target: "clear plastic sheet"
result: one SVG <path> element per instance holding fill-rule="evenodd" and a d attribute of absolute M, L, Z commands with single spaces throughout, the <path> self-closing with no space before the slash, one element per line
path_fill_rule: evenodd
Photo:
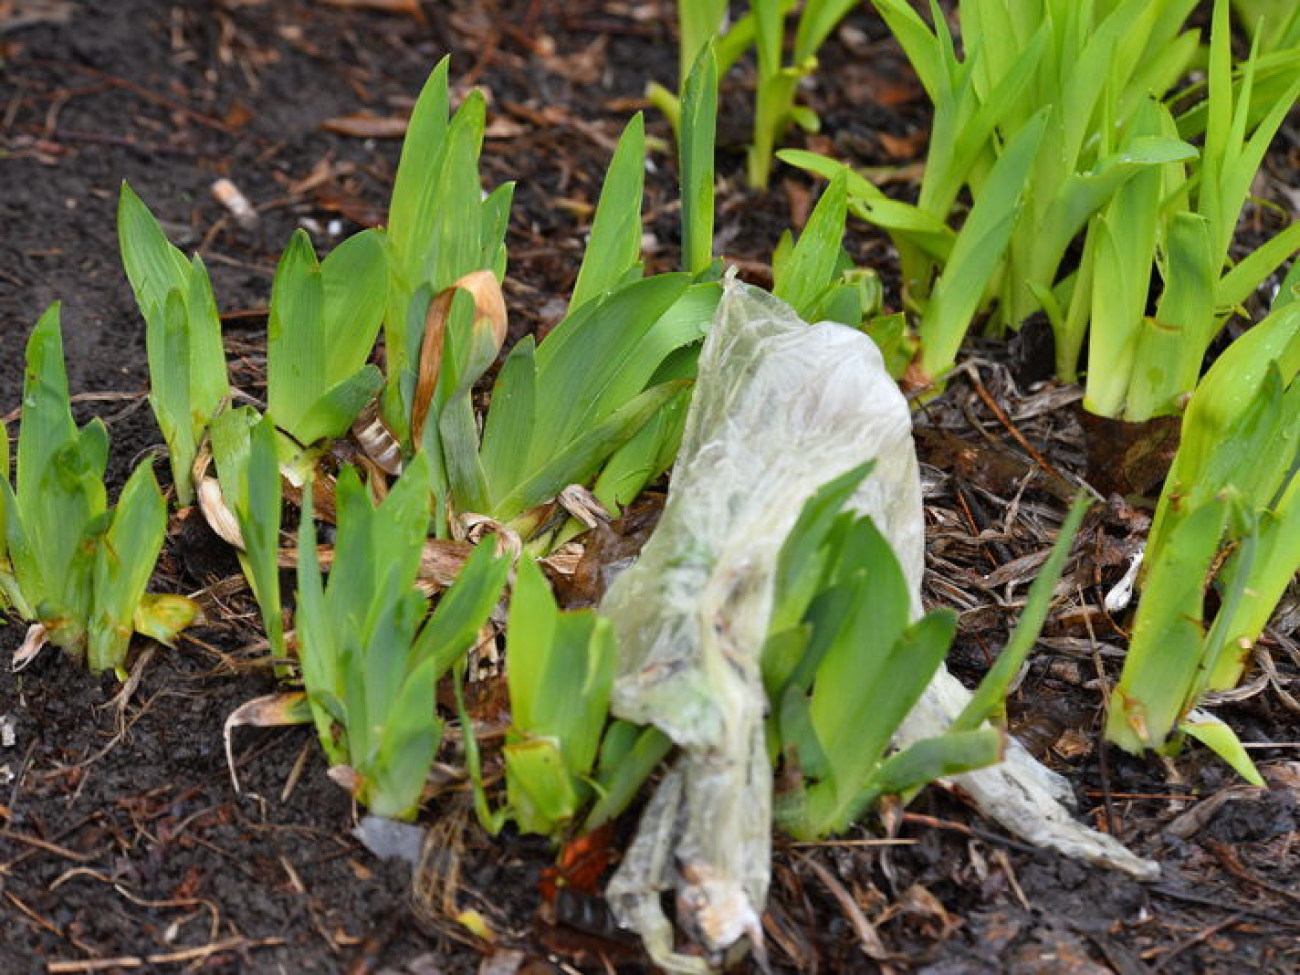
<path fill-rule="evenodd" d="M 760 918 L 769 884 L 772 778 L 764 744 L 765 697 L 759 672 L 778 554 L 805 501 L 822 484 L 873 457 L 877 463 L 851 504 L 871 516 L 895 549 L 910 586 L 913 615 L 919 615 L 924 543 L 920 487 L 909 409 L 870 338 L 841 324 L 804 324 L 785 303 L 730 278 L 700 359 L 699 376 L 662 519 L 637 562 L 616 579 L 601 607 L 618 634 L 621 659 L 611 707 L 618 717 L 659 727 L 682 749 L 643 815 L 637 837 L 607 892 L 619 922 L 639 932 L 656 963 L 669 972 L 706 973 L 708 961 L 673 951 L 674 933 L 660 905 L 661 891 L 675 891 L 678 923 L 716 959 L 746 934 L 762 961 Z M 1145 875 L 1155 870 L 1113 840 L 1077 825 L 1060 805 L 1064 783 L 1016 747 L 1002 767 L 960 776 L 960 782 L 988 814 L 1028 840 Z M 939 734 L 965 703 L 967 691 L 942 669 L 899 735 L 909 741 Z"/>

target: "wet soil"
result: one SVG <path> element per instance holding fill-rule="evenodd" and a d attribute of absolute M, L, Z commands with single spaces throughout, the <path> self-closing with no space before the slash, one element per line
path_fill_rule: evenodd
<path fill-rule="evenodd" d="M 143 329 L 117 258 L 114 213 L 119 183 L 127 178 L 182 247 L 201 252 L 214 278 L 235 377 L 255 397 L 273 261 L 294 227 L 305 225 L 322 251 L 361 226 L 382 221 L 399 143 L 329 132 L 322 123 L 345 116 L 402 117 L 435 61 L 451 52 L 456 83 L 484 86 L 492 108 L 483 164 L 488 185 L 517 180 L 507 291 L 515 336 L 554 325 L 573 280 L 604 163 L 649 78 L 671 83 L 676 71 L 669 2 L 517 0 L 409 4 L 418 17 L 302 0 L 0 0 L 0 410 L 18 406 L 24 337 L 49 302 L 61 299 L 70 378 L 81 416 L 103 415 L 113 436 L 110 486 L 162 442 L 147 406 Z M 540 919 L 538 878 L 553 856 L 538 843 L 482 835 L 454 799 L 428 811 L 461 866 L 447 905 L 413 909 L 409 866 L 377 859 L 350 836 L 357 810 L 330 780 L 309 730 L 237 730 L 234 750 L 242 791 L 234 791 L 223 754 L 222 725 L 234 707 L 276 687 L 259 654 L 255 608 L 235 593 L 209 626 L 153 656 L 125 707 L 112 703 L 118 687 L 49 652 L 21 674 L 0 674 L 0 774 L 0 971 L 402 972 L 639 971 L 640 956 L 609 929 L 598 905 L 577 901 Z M 1140 513 L 1116 504 L 1091 519 L 1074 566 L 1087 611 L 1058 612 L 1012 704 L 1016 728 L 1077 788 L 1081 816 L 1163 862 L 1163 879 L 1149 885 L 1019 846 L 952 796 L 933 789 L 887 823 L 898 846 L 868 845 L 883 827 L 872 821 L 839 843 L 778 849 L 767 929 L 776 968 L 792 972 L 1038 973 L 1300 971 L 1300 768 L 1291 749 L 1257 751 L 1270 788 L 1250 791 L 1197 751 L 1164 768 L 1096 748 L 1099 709 L 1123 632 L 1095 612 L 1095 594 L 1116 581 L 1142 524 Z M 985 597 L 964 605 L 955 669 L 976 678 L 1004 636 L 1008 612 L 990 587 L 1024 587 L 1024 575 L 997 569 L 1041 548 L 1064 504 L 970 383 L 961 383 L 921 419 L 935 554 L 946 562 L 926 588 L 930 600 L 950 603 L 955 580 L 983 580 Z M 810 144 L 865 165 L 893 167 L 900 194 L 923 151 L 926 109 L 919 87 L 873 17 L 858 13 L 830 47 L 809 96 L 822 110 L 824 129 Z M 744 189 L 745 67 L 728 78 L 720 140 L 719 249 L 759 282 L 780 231 L 807 210 L 808 185 L 782 170 L 765 196 Z M 652 155 L 646 204 L 651 264 L 673 265 L 677 246 L 674 163 L 666 149 Z M 1250 741 L 1295 742 L 1300 723 L 1272 684 L 1226 711 Z M 230 569 L 177 541 L 165 552 L 157 587 L 191 592 Z M 1064 408 L 1028 435 L 1063 470 L 1084 470 L 1079 422 Z M 884 241 L 857 226 L 848 244 L 855 258 L 882 271 L 888 301 L 898 301 Z M 257 226 L 241 227 L 209 192 L 218 177 L 231 179 L 259 211 Z M 979 376 L 1014 419 L 1009 363 Z M 479 941 L 447 915 L 476 909 L 497 937 Z M 1295 182 L 1295 130 L 1268 163 Z M 1014 496 L 1021 526 L 988 539 Z M 21 641 L 20 623 L 0 629 L 0 658 Z M 1297 670 L 1279 650 L 1282 686 Z M 652 115 L 649 128 L 669 146 L 667 127 Z"/>

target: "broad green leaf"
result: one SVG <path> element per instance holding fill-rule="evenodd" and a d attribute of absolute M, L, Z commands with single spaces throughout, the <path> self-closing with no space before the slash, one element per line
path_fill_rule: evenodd
<path fill-rule="evenodd" d="M 922 369 L 928 377 L 938 377 L 951 366 L 972 319 L 978 309 L 999 265 L 1018 218 L 1021 198 L 1045 128 L 1046 115 L 1040 114 L 1016 134 L 1000 157 L 957 238 L 944 271 L 934 289 L 931 301 L 921 321 Z"/>
<path fill-rule="evenodd" d="M 416 268 L 416 284 L 430 283 L 437 292 L 470 272 L 476 270 L 483 248 L 479 235 L 482 225 L 482 189 L 477 167 L 485 125 L 486 106 L 483 94 L 476 90 L 467 96 L 453 118 L 446 134 L 446 153 L 437 181 L 437 194 L 434 201 L 437 216 L 433 236 Z"/>
<path fill-rule="evenodd" d="M 715 148 L 717 116 L 718 70 L 712 45 L 706 44 L 702 49 L 683 87 L 682 114 L 679 148 L 681 185 L 682 266 L 693 275 L 698 275 L 707 269 L 713 258 Z"/>
<path fill-rule="evenodd" d="M 1273 313 L 1232 343 L 1200 382 L 1189 403 L 1183 422 L 1182 438 L 1157 509 L 1148 540 L 1148 551 L 1154 553 L 1166 546 L 1166 538 L 1190 510 L 1231 483 L 1248 492 L 1249 497 L 1262 506 L 1254 491 L 1274 492 L 1291 462 L 1292 450 L 1277 448 L 1269 440 L 1284 412 L 1280 409 L 1282 388 L 1291 384 L 1300 367 L 1300 304 L 1290 304 Z"/>
<path fill-rule="evenodd" d="M 123 677 L 128 644 L 134 629 L 134 619 L 162 547 L 167 521 L 166 506 L 154 477 L 151 464 L 147 462 L 136 468 L 122 491 L 109 528 L 96 554 L 93 582 L 93 607 L 88 628 L 87 664 L 94 674 L 110 668 Z"/>
<path fill-rule="evenodd" d="M 570 820 L 576 813 L 583 799 L 577 788 L 577 782 L 569 773 L 558 743 L 550 738 L 527 738 L 509 743 L 503 748 L 510 811 L 522 832 L 548 835 Z"/>
<path fill-rule="evenodd" d="M 197 254 L 190 262 L 168 242 L 159 224 L 127 184 L 123 183 L 118 210 L 118 234 L 125 267 L 147 326 L 146 336 L 151 384 L 151 404 L 168 445 L 178 503 L 189 504 L 193 497 L 191 470 L 197 444 L 211 418 L 229 392 L 219 316 L 207 271 Z"/>
<path fill-rule="evenodd" d="M 381 237 L 369 230 L 346 240 L 322 262 L 318 262 L 306 232 L 296 232 L 280 261 L 273 284 L 267 341 L 268 409 L 278 425 L 305 447 L 321 437 L 339 436 L 357 415 L 346 416 L 343 408 L 355 401 L 356 385 L 377 386 L 374 375 L 367 371 L 365 381 L 356 378 L 365 366 L 381 322 L 387 286 L 387 267 Z"/>
<path fill-rule="evenodd" d="M 532 336 L 527 336 L 512 349 L 504 362 L 493 387 L 491 403 L 484 426 L 480 455 L 494 507 L 509 490 L 522 479 L 530 451 L 536 419 L 536 370 L 534 341 Z"/>
<path fill-rule="evenodd" d="M 28 605 L 48 626 L 55 622 L 63 632 L 50 638 L 77 653 L 90 608 L 90 585 L 95 537 L 104 530 L 107 504 L 103 478 L 107 460 L 108 432 L 98 418 L 78 430 L 72 418 L 60 330 L 59 307 L 56 303 L 42 316 L 28 340 L 21 423 L 18 440 L 15 495 L 11 500 L 7 541 L 18 584 Z"/>
<path fill-rule="evenodd" d="M 515 183 L 508 182 L 498 187 L 489 194 L 482 204 L 482 231 L 481 238 L 482 254 L 479 263 L 480 267 L 492 271 L 499 280 L 505 279 L 508 261 L 508 253 L 505 241 L 509 221 Z"/>
<path fill-rule="evenodd" d="M 1300 221 L 1291 225 L 1255 249 L 1238 263 L 1219 280 L 1214 293 L 1214 305 L 1220 309 L 1232 308 L 1241 304 L 1267 278 L 1300 249 Z M 1274 309 L 1296 298 L 1295 289 L 1300 261 L 1296 261 L 1273 303 Z"/>
<path fill-rule="evenodd" d="M 530 470 L 525 471 L 523 478 L 493 508 L 492 515 L 499 520 L 509 520 L 534 506 L 555 496 L 568 485 L 586 482 L 616 450 L 624 444 L 653 416 L 687 386 L 684 382 L 670 382 L 653 387 L 638 395 L 584 433 L 556 448 L 554 454 Z"/>
<path fill-rule="evenodd" d="M 436 716 L 436 684 L 431 661 L 408 675 L 386 716 L 382 729 L 380 748 L 360 800 L 376 815 L 402 820 L 414 819 L 419 810 L 422 794 L 442 738 L 443 724 Z"/>
<path fill-rule="evenodd" d="M 1260 454 L 1280 456 L 1281 462 L 1270 470 L 1244 469 L 1238 482 L 1244 484 L 1243 503 L 1257 515 L 1255 529 L 1236 546 L 1220 573 L 1226 596 L 1210 636 L 1219 644 L 1206 650 L 1214 659 L 1208 685 L 1210 690 L 1227 690 L 1236 686 L 1244 672 L 1255 643 L 1300 568 L 1300 448 L 1295 444 L 1294 431 L 1300 428 L 1300 383 L 1293 381 L 1283 396 L 1269 396 L 1269 412 L 1277 417 L 1272 436 L 1252 444 Z M 1268 384 L 1277 387 L 1281 383 L 1270 373 Z"/>
<path fill-rule="evenodd" d="M 987 728 L 960 732 L 952 730 L 939 737 L 918 741 L 886 760 L 872 778 L 871 789 L 876 795 L 901 794 L 941 778 L 996 764 L 1002 758 L 1003 738 L 996 729 Z"/>
<path fill-rule="evenodd" d="M 869 461 L 825 483 L 807 500 L 784 542 L 779 556 L 773 585 L 774 599 L 770 630 L 775 633 L 797 625 L 817 589 L 823 581 L 824 557 L 819 557 L 846 504 L 872 470 L 875 461 Z"/>
<path fill-rule="evenodd" d="M 1202 661 L 1204 590 L 1207 573 L 1218 548 L 1228 514 L 1227 501 L 1215 499 L 1191 511 L 1165 543 L 1153 552 L 1121 678 L 1111 697 L 1105 737 L 1132 753 L 1161 746 L 1181 718 L 1187 696 Z"/>
<path fill-rule="evenodd" d="M 841 248 L 847 214 L 847 175 L 843 170 L 832 179 L 813 211 L 798 241 L 783 264 L 780 275 L 774 274 L 773 294 L 787 302 L 801 318 L 811 321 L 817 303 L 837 275 L 837 263 Z"/>
<path fill-rule="evenodd" d="M 390 206 L 388 234 L 395 251 L 404 255 L 414 254 L 421 245 L 432 237 L 437 214 L 433 201 L 438 184 L 429 176 L 438 172 L 449 117 L 449 57 L 444 57 L 429 76 L 413 108 L 404 139 Z"/>
<path fill-rule="evenodd" d="M 811 709 L 814 726 L 829 763 L 838 806 L 849 803 L 862 787 L 904 717 L 909 713 L 948 651 L 957 624 L 953 613 L 940 610 L 927 616 L 892 641 L 887 631 L 878 634 L 864 610 L 855 626 L 855 647 L 845 640 L 831 651 L 819 669 Z"/>
<path fill-rule="evenodd" d="M 1199 378 L 1204 354 L 1218 329 L 1214 314 L 1214 295 L 1217 271 L 1211 256 L 1208 221 L 1198 215 L 1184 212 L 1175 215 L 1168 228 L 1165 259 L 1165 287 L 1153 320 L 1148 319 L 1138 338 L 1135 351 L 1139 370 L 1135 375 L 1127 399 L 1125 418 L 1140 422 L 1154 416 L 1177 412 L 1182 398 L 1193 390 Z"/>
<path fill-rule="evenodd" d="M 318 560 L 316 527 L 313 515 L 312 490 L 304 491 L 298 536 L 297 599 L 295 621 L 298 655 L 302 676 L 319 739 L 333 766 L 347 761 L 347 741 L 335 734 L 335 721 L 346 721 L 347 715 L 341 704 L 344 680 L 340 670 L 342 660 L 336 632 L 328 613 Z"/>
<path fill-rule="evenodd" d="M 537 414 L 529 458 L 532 467 L 558 447 L 583 434 L 642 392 L 664 358 L 674 349 L 702 338 L 718 294 L 717 285 L 697 285 L 688 293 L 689 280 L 682 274 L 656 276 L 628 285 L 601 301 L 588 303 L 557 326 L 536 349 Z M 677 302 L 689 293 L 691 303 L 679 306 Z"/>
<path fill-rule="evenodd" d="M 598 796 L 583 824 L 583 833 L 592 831 L 619 815 L 629 807 L 646 781 L 672 749 L 672 741 L 655 727 L 639 727 L 623 721 L 614 721 L 610 727 L 602 744 L 600 762 L 594 786 Z M 621 738 L 624 746 L 617 747 Z"/>
<path fill-rule="evenodd" d="M 281 506 L 281 478 L 277 450 L 277 435 L 271 416 L 259 417 L 251 407 L 225 410 L 214 419 L 211 426 L 212 450 L 224 502 L 236 517 L 245 545 L 239 559 L 260 607 L 273 655 L 282 659 L 285 653 L 278 564 L 279 536 Z"/>
<path fill-rule="evenodd" d="M 376 366 L 368 363 L 359 370 L 323 392 L 300 417 L 292 433 L 298 444 L 306 446 L 326 438 L 339 436 L 349 428 L 367 404 L 375 397 L 383 383 L 383 377 Z"/>
<path fill-rule="evenodd" d="M 642 115 L 638 112 L 624 130 L 607 173 L 569 306 L 570 310 L 576 309 L 592 298 L 615 289 L 628 271 L 637 266 L 641 255 L 642 237 L 641 211 L 645 164 L 644 123 Z"/>
<path fill-rule="evenodd" d="M 592 492 L 610 513 L 620 513 L 653 481 L 668 470 L 676 457 L 683 431 L 691 394 L 691 389 L 682 389 L 643 425 L 626 444 L 613 453 L 601 472 Z"/>
<path fill-rule="evenodd" d="M 510 804 L 522 829 L 547 833 L 574 815 L 586 788 L 581 781 L 592 769 L 607 719 L 616 661 L 611 625 L 590 610 L 561 614 L 540 569 L 528 559 L 518 566 L 507 629 L 508 683 L 513 721 L 505 750 Z"/>
<path fill-rule="evenodd" d="M 184 295 L 188 292 L 190 265 L 181 252 L 170 244 L 157 221 L 137 194 L 123 181 L 120 192 L 117 216 L 118 237 L 124 266 L 140 309 L 148 317 L 163 306 L 170 291 L 177 291 Z"/>
<path fill-rule="evenodd" d="M 281 605 L 278 559 L 281 512 L 281 478 L 276 449 L 276 430 L 269 414 L 251 428 L 243 497 L 235 510 L 246 546 L 244 563 L 251 571 L 250 582 L 262 613 L 272 654 L 282 659 L 285 655 L 283 615 Z"/>

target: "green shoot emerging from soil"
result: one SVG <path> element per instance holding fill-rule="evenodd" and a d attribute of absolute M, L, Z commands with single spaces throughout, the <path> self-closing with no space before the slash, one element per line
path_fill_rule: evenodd
<path fill-rule="evenodd" d="M 18 613 L 37 623 L 14 660 L 17 667 L 31 658 L 46 639 L 84 659 L 94 672 L 112 668 L 124 680 L 129 638 L 135 630 L 167 643 L 197 615 L 197 606 L 181 597 L 150 597 L 145 591 L 162 546 L 166 525 L 166 506 L 148 462 L 137 468 L 126 483 L 115 509 L 109 511 L 104 481 L 109 435 L 98 418 L 78 429 L 72 417 L 60 329 L 59 308 L 55 304 L 41 318 L 29 339 L 16 469 L 16 488 L 9 485 L 7 432 L 2 430 L 4 478 L 0 478 L 0 513 L 6 558 L 0 571 L 0 588 Z"/>

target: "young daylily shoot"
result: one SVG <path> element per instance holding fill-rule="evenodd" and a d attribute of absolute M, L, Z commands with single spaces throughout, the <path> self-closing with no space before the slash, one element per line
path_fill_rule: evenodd
<path fill-rule="evenodd" d="M 569 823 L 593 794 L 589 781 L 607 721 L 616 657 L 610 623 L 591 610 L 563 613 L 558 610 L 545 577 L 534 562 L 521 562 L 511 598 L 507 638 L 507 674 L 511 708 L 511 728 L 503 751 L 509 813 L 523 831 L 550 834 Z"/>
<path fill-rule="evenodd" d="M 267 406 L 277 425 L 300 448 L 344 434 L 364 407 L 378 391 L 383 380 L 378 368 L 367 362 L 381 324 L 387 285 L 387 265 L 381 238 L 376 232 L 366 231 L 347 239 L 323 261 L 318 260 L 307 234 L 301 230 L 294 235 L 277 268 L 272 290 L 267 340 Z"/>
<path fill-rule="evenodd" d="M 104 479 L 109 435 L 98 418 L 78 429 L 72 417 L 60 329 L 58 305 L 44 313 L 29 339 L 14 488 L 8 480 L 8 438 L 2 429 L 4 474 L 0 481 L 0 509 L 6 558 L 0 565 L 0 588 L 15 610 L 36 624 L 16 659 L 16 666 L 32 658 L 46 639 L 85 661 L 94 672 L 112 669 L 124 678 L 129 639 L 136 630 L 168 644 L 197 616 L 197 605 L 181 597 L 148 596 L 145 591 L 162 545 L 166 527 L 166 507 L 149 463 L 139 466 L 129 478 L 115 509 L 108 509 Z"/>
<path fill-rule="evenodd" d="M 210 521 L 217 527 L 219 517 L 233 516 L 236 531 L 225 536 L 236 548 L 240 563 L 260 608 L 272 658 L 284 662 L 286 655 L 279 569 L 282 481 L 277 455 L 278 435 L 270 415 L 261 418 L 250 406 L 223 411 L 211 424 L 211 448 L 220 482 L 208 480 L 200 484 L 201 502 Z"/>
<path fill-rule="evenodd" d="M 206 427 L 229 393 L 219 316 L 206 268 L 197 254 L 189 261 L 167 240 L 159 224 L 130 186 L 123 182 L 118 209 L 118 233 L 123 262 L 145 322 L 151 386 L 150 402 L 167 445 L 177 503 L 185 505 L 194 501 L 194 485 L 190 472 Z"/>
<path fill-rule="evenodd" d="M 398 441 L 411 445 L 410 428 L 416 385 L 421 369 L 421 350 L 430 299 L 475 271 L 490 271 L 500 281 L 507 263 L 504 242 L 514 184 L 506 184 L 484 197 L 477 165 L 486 121 L 483 93 L 472 91 L 452 117 L 450 113 L 449 59 L 444 58 L 430 75 L 412 112 L 394 185 L 384 242 L 387 255 L 388 287 L 383 317 L 388 373 L 383 400 L 383 417 Z"/>
<path fill-rule="evenodd" d="M 908 585 L 894 553 L 871 519 L 844 508 L 869 472 L 870 464 L 858 467 L 824 486 L 807 502 L 780 555 L 771 630 L 763 654 L 764 679 L 772 709 L 769 721 L 769 748 L 785 767 L 775 809 L 776 821 L 797 838 L 811 840 L 844 830 L 884 794 L 908 794 L 935 779 L 998 763 L 1003 754 L 1006 696 L 1046 617 L 1052 594 L 1087 506 L 1077 501 L 1033 587 L 1015 632 L 967 706 L 943 735 L 915 742 L 888 755 L 898 728 L 933 678 L 952 644 L 956 621 L 950 610 L 936 610 L 912 623 Z"/>
<path fill-rule="evenodd" d="M 962 52 L 937 6 L 931 28 L 906 0 L 875 0 L 875 5 L 897 37 L 934 105 L 935 118 L 920 196 L 915 206 L 891 199 L 865 177 L 841 164 L 804 151 L 782 152 L 784 160 L 827 177 L 847 170 L 851 211 L 887 231 L 900 253 L 907 306 L 916 320 L 920 341 L 915 380 L 934 380 L 950 369 L 971 323 L 987 311 L 987 330 L 997 335 L 1018 327 L 1037 311 L 1045 313 L 1055 333 L 1057 373 L 1075 380 L 1087 341 L 1087 407 L 1097 413 L 1134 420 L 1177 411 L 1197 380 L 1205 350 L 1235 307 L 1300 246 L 1300 224 L 1287 229 L 1229 269 L 1228 243 L 1262 155 L 1300 92 L 1300 47 L 1263 56 L 1253 52 L 1233 78 L 1226 0 L 1216 2 L 1210 47 L 1208 96 L 1176 119 L 1171 107 L 1152 98 L 1173 91 L 1197 53 L 1197 34 L 1182 27 L 1194 5 L 1190 0 L 1138 0 L 1063 10 L 1042 0 L 1020 5 L 1001 0 L 963 0 L 958 6 Z M 958 231 L 949 226 L 964 187 L 974 202 Z M 1159 299 L 1151 315 L 1152 271 L 1159 271 Z M 1077 266 L 1067 256 L 1079 241 L 1083 247 Z M 1204 134 L 1203 150 L 1187 142 Z"/>
<path fill-rule="evenodd" d="M 1106 737 L 1131 751 L 1165 747 L 1180 731 L 1201 739 L 1253 781 L 1260 779 L 1230 730 L 1217 723 L 1207 738 L 1205 721 L 1188 718 L 1207 691 L 1232 688 L 1241 678 L 1255 642 L 1300 566 L 1300 454 L 1297 447 L 1300 413 L 1300 303 L 1285 303 L 1226 349 L 1199 385 L 1186 412 L 1181 442 L 1158 506 L 1147 547 L 1145 579 L 1124 671 L 1111 699 Z M 1218 590 L 1218 608 L 1211 621 L 1205 597 L 1210 586 Z"/>
<path fill-rule="evenodd" d="M 511 561 L 497 554 L 491 540 L 477 547 L 452 587 L 444 593 L 431 614 L 424 594 L 415 585 L 430 519 L 427 460 L 418 454 L 384 500 L 376 507 L 354 469 L 345 469 L 337 482 L 338 532 L 328 584 L 321 581 L 310 492 L 305 493 L 299 540 L 297 638 L 303 681 L 321 742 L 335 770 L 332 775 L 350 788 L 359 801 L 376 815 L 407 820 L 415 815 L 443 730 L 435 709 L 436 681 L 475 645 L 501 593 Z"/>
<path fill-rule="evenodd" d="M 808 501 L 780 556 L 773 629 L 763 653 L 764 679 L 771 705 L 769 740 L 773 752 L 784 759 L 786 780 L 798 783 L 777 794 L 775 820 L 798 839 L 816 839 L 848 828 L 881 793 L 906 791 L 941 775 L 988 765 L 1000 758 L 1001 736 L 992 729 L 974 730 L 939 744 L 937 739 L 919 743 L 888 759 L 884 758 L 899 724 L 920 697 L 949 650 L 957 622 L 952 612 L 940 609 L 909 626 L 911 606 L 906 583 L 894 553 L 869 518 L 841 510 L 871 467 L 865 464 L 829 484 Z"/>
<path fill-rule="evenodd" d="M 421 451 L 427 456 L 437 536 L 445 538 L 460 530 L 456 519 L 473 514 L 507 524 L 542 551 L 573 533 L 552 502 L 567 486 L 593 484 L 597 500 L 614 511 L 672 463 L 695 352 L 717 302 L 717 284 L 694 283 L 686 273 L 642 277 L 640 213 L 645 149 L 640 117 L 626 127 L 607 177 L 568 314 L 540 344 L 527 336 L 510 351 L 497 374 L 487 415 L 480 420 L 474 409 L 473 390 L 494 364 L 506 336 L 505 306 L 496 269 L 467 270 L 435 292 L 428 281 L 412 290 L 407 306 L 403 358 L 393 359 L 393 305 L 388 322 L 389 376 L 380 413 L 387 432 L 363 443 L 372 458 L 397 449 L 404 458 Z M 711 228 L 711 191 L 691 221 Z M 389 262 L 404 237 L 396 232 L 396 196 Z M 445 79 L 425 91 L 437 109 Z M 712 234 L 695 234 L 702 241 L 705 267 Z M 456 120 L 441 138 L 453 139 Z"/>

